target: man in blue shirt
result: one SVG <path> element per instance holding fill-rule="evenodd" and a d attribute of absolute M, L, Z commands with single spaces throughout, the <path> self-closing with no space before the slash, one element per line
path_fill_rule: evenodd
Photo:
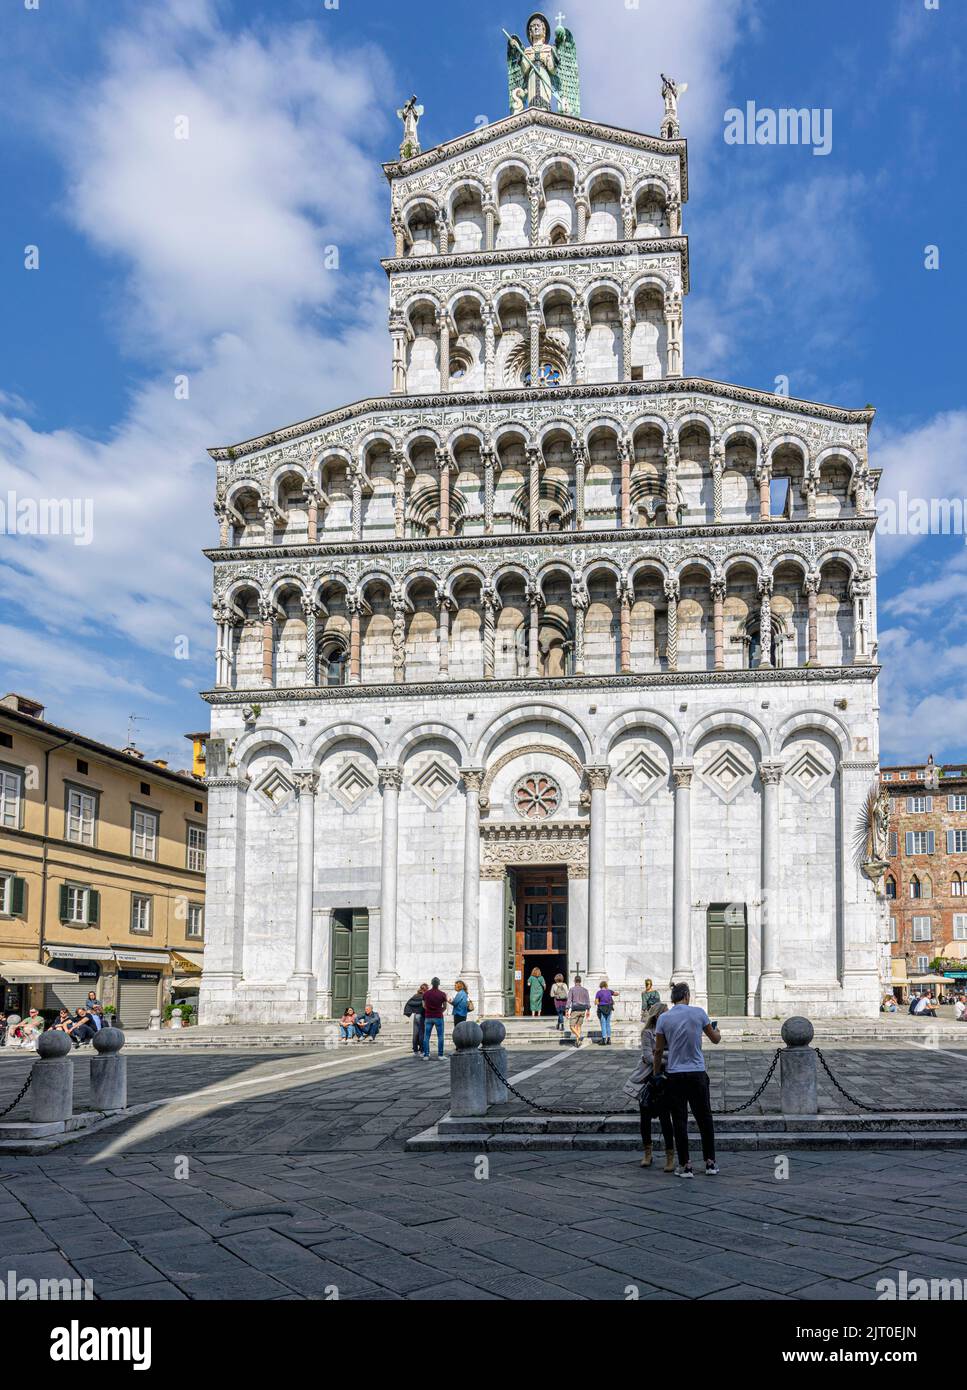
<path fill-rule="evenodd" d="M 719 1171 L 715 1161 L 714 1132 L 710 1101 L 709 1081 L 702 1050 L 702 1033 L 714 1044 L 720 1043 L 721 1034 L 704 1009 L 691 1006 L 688 985 L 676 982 L 671 989 L 672 1007 L 657 1020 L 654 1068 L 656 1075 L 664 1069 L 668 1077 L 669 1099 L 678 1158 L 677 1176 L 690 1179 L 694 1176 L 690 1162 L 687 1131 L 687 1111 L 690 1106 L 700 1132 L 707 1175 L 716 1175 Z"/>

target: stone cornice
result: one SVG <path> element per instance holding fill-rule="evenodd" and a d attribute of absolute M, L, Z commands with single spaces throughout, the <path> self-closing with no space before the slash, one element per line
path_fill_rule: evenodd
<path fill-rule="evenodd" d="M 682 287 L 686 294 L 690 288 L 688 236 L 670 237 L 573 244 L 562 246 L 531 246 L 509 250 L 398 258 L 386 258 L 380 262 L 388 276 L 410 272 L 445 271 L 466 269 L 470 271 L 507 265 L 553 264 L 607 258 L 651 257 L 666 254 L 679 254 L 682 258 Z"/>
<path fill-rule="evenodd" d="M 368 414 L 415 412 L 452 408 L 465 411 L 469 407 L 600 400 L 641 399 L 666 395 L 703 395 L 791 415 L 800 415 L 846 425 L 871 426 L 875 413 L 874 409 L 852 410 L 802 400 L 699 377 L 663 378 L 642 382 L 624 382 L 568 387 L 563 392 L 556 388 L 501 389 L 488 392 L 450 392 L 416 396 L 403 394 L 368 398 L 231 446 L 214 446 L 207 451 L 215 462 L 232 462 L 267 449 L 291 443 L 328 428 L 334 427 Z"/>
<path fill-rule="evenodd" d="M 659 545 L 663 542 L 709 540 L 728 541 L 736 553 L 741 553 L 743 541 L 760 537 L 780 536 L 792 543 L 801 535 L 860 533 L 873 534 L 879 518 L 871 515 L 845 519 L 800 520 L 794 523 L 752 522 L 738 524 L 616 529 L 575 532 L 515 533 L 402 540 L 396 539 L 361 541 L 344 540 L 325 543 L 204 549 L 203 554 L 213 562 L 278 561 L 303 560 L 310 558 L 380 556 L 391 554 L 418 554 L 501 549 L 570 549 L 630 543 Z"/>
<path fill-rule="evenodd" d="M 543 126 L 580 136 L 622 144 L 636 150 L 677 157 L 679 161 L 683 203 L 688 197 L 687 141 L 683 139 L 669 140 L 538 108 L 529 108 L 522 112 L 509 115 L 469 133 L 445 142 L 410 159 L 385 162 L 383 168 L 388 181 L 415 174 L 480 148 L 531 126 Z"/>
<path fill-rule="evenodd" d="M 588 691 L 613 691 L 659 688 L 707 688 L 736 685 L 813 685 L 827 683 L 869 682 L 878 677 L 880 665 L 857 666 L 710 671 L 644 673 L 625 675 L 554 678 L 534 677 L 502 680 L 458 681 L 444 680 L 409 684 L 395 683 L 333 687 L 298 686 L 275 689 L 260 687 L 238 690 L 210 690 L 202 693 L 201 698 L 214 707 L 316 702 L 343 702 L 347 707 L 360 700 L 385 700 L 402 697 L 449 699 L 462 696 L 478 700 L 482 695 L 534 695 L 538 693 Z"/>

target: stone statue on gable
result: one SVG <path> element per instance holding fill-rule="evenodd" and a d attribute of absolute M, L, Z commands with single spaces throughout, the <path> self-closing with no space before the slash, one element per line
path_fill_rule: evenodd
<path fill-rule="evenodd" d="M 418 135 L 418 122 L 425 112 L 425 108 L 417 103 L 417 98 L 414 94 L 406 104 L 397 111 L 397 116 L 403 123 L 403 139 L 400 149 L 400 159 L 409 159 L 422 152 Z"/>
<path fill-rule="evenodd" d="M 536 11 L 528 20 L 526 45 L 515 35 L 504 32 L 508 40 L 507 53 L 509 89 L 511 112 L 515 114 L 528 108 L 553 109 L 555 99 L 560 113 L 577 116 L 581 114 L 579 75 L 575 41 L 570 31 L 564 27 L 564 15 L 559 13 L 552 43 L 550 23 L 544 14 Z"/>

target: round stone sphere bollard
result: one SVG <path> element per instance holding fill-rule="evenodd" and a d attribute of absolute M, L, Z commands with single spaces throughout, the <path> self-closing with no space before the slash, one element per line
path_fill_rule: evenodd
<path fill-rule="evenodd" d="M 485 1054 L 486 1080 L 486 1090 L 488 1106 L 506 1102 L 509 1094 L 504 1079 L 507 1075 L 508 1063 L 508 1056 L 503 1044 L 506 1034 L 505 1025 L 499 1020 L 487 1020 L 480 1025 L 483 1038 L 483 1050 Z M 493 1065 L 488 1065 L 488 1059 Z"/>
<path fill-rule="evenodd" d="M 154 1008 L 149 1012 L 149 1023 L 148 1025 L 149 1031 L 160 1031 L 162 1024 L 162 1018 L 160 1009 Z"/>
<path fill-rule="evenodd" d="M 170 1029 L 179 1029 L 183 1027 L 182 1012 L 180 1008 L 176 1007 L 172 1009 L 169 1025 Z"/>
<path fill-rule="evenodd" d="M 815 1050 L 809 1046 L 814 1036 L 814 1027 L 806 1017 L 796 1016 L 786 1020 L 781 1029 L 781 1035 L 787 1047 L 780 1052 L 780 1107 L 783 1114 L 794 1115 L 817 1115 L 818 1101 Z"/>
<path fill-rule="evenodd" d="M 110 1027 L 101 1029 L 92 1041 L 97 1056 L 90 1062 L 90 1090 L 91 1108 L 97 1111 L 111 1111 L 125 1109 L 127 1105 L 126 1058 L 119 1054 L 126 1040 L 123 1031 L 117 1028 Z"/>
<path fill-rule="evenodd" d="M 464 1021 L 455 1027 L 452 1034 L 455 1050 L 450 1059 L 450 1114 L 456 1117 L 485 1115 L 487 1110 L 486 1063 L 480 1049 L 483 1033 L 481 1027 L 474 1022 Z"/>
<path fill-rule="evenodd" d="M 46 1031 L 37 1038 L 36 1048 L 38 1056 L 33 1066 L 29 1094 L 31 1123 L 46 1124 L 66 1121 L 72 1116 L 74 1071 L 70 1036 L 62 1031 Z"/>

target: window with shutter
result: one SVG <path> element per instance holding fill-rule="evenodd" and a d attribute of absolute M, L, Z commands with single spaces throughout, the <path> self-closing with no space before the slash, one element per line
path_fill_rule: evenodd
<path fill-rule="evenodd" d="M 905 832 L 905 855 L 912 855 L 914 852 L 913 844 L 914 840 L 913 832 Z"/>
<path fill-rule="evenodd" d="M 0 827 L 19 829 L 21 824 L 21 802 L 23 778 L 20 772 L 7 769 L 0 769 Z"/>
<path fill-rule="evenodd" d="M 8 910 L 11 916 L 19 917 L 25 915 L 26 881 L 22 877 L 14 876 L 10 878 L 9 903 Z"/>
<path fill-rule="evenodd" d="M 912 920 L 912 939 L 915 941 L 928 941 L 932 939 L 932 919 L 927 916 L 914 916 Z"/>
<path fill-rule="evenodd" d="M 99 919 L 99 909 L 100 895 L 98 891 L 91 889 L 87 895 L 88 899 L 87 908 L 87 920 L 88 924 L 94 925 L 98 923 Z"/>
<path fill-rule="evenodd" d="M 888 840 L 888 857 L 892 859 L 898 856 L 898 836 L 897 832 L 890 832 Z"/>
<path fill-rule="evenodd" d="M 926 853 L 930 855 L 935 854 L 935 833 L 933 830 L 926 832 Z"/>
<path fill-rule="evenodd" d="M 135 809 L 133 813 L 132 836 L 132 856 L 152 861 L 156 858 L 158 818 L 156 814 Z"/>
<path fill-rule="evenodd" d="M 70 887 L 66 884 L 61 884 L 59 891 L 59 917 L 62 922 L 70 921 Z"/>
<path fill-rule="evenodd" d="M 953 940 L 967 940 L 967 914 L 954 914 L 953 919 Z"/>
<path fill-rule="evenodd" d="M 967 812 L 967 794 L 952 794 L 948 796 L 948 811 Z"/>
<path fill-rule="evenodd" d="M 948 853 L 960 854 L 967 853 L 967 829 L 963 830 L 953 830 L 947 832 L 947 849 Z"/>

